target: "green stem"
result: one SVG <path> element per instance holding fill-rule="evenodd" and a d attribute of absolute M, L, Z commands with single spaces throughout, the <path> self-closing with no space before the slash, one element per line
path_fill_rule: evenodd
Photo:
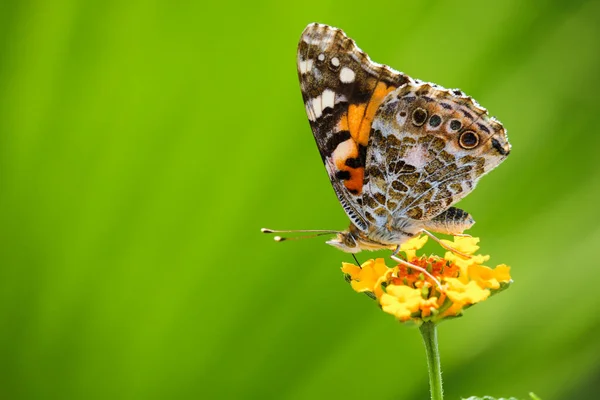
<path fill-rule="evenodd" d="M 419 328 L 425 345 L 429 375 L 430 391 L 432 400 L 443 400 L 443 392 L 442 385 L 441 368 L 437 337 L 437 330 L 434 322 L 424 322 Z"/>

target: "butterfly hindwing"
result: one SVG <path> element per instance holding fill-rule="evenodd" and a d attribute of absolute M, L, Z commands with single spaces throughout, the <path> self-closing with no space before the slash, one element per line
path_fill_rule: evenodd
<path fill-rule="evenodd" d="M 509 146 L 499 144 L 506 137 L 502 125 L 488 116 L 487 111 L 461 92 L 448 90 L 432 84 L 415 82 L 403 86 L 390 95 L 379 109 L 374 121 L 371 139 L 372 150 L 366 161 L 367 181 L 363 196 L 367 207 L 374 209 L 365 213 L 367 220 L 377 225 L 391 222 L 390 226 L 404 226 L 408 224 L 419 225 L 416 221 L 428 221 L 442 213 L 473 190 L 480 177 L 498 165 L 508 154 Z M 383 200 L 383 204 L 378 204 L 377 199 Z"/>
<path fill-rule="evenodd" d="M 359 229 L 366 231 L 367 227 L 362 208 L 362 196 L 365 166 L 372 123 L 376 112 L 386 95 L 408 81 L 409 77 L 386 66 L 372 62 L 367 55 L 358 48 L 353 40 L 347 37 L 342 30 L 320 24 L 311 24 L 303 31 L 298 48 L 298 71 L 304 103 L 314 136 L 334 189 L 347 214 Z"/>

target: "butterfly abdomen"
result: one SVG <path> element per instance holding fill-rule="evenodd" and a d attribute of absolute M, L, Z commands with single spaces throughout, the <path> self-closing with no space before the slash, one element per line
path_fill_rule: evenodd
<path fill-rule="evenodd" d="M 444 212 L 424 224 L 424 228 L 437 232 L 445 234 L 461 234 L 466 230 L 472 227 L 475 222 L 470 214 L 456 207 L 450 207 Z"/>

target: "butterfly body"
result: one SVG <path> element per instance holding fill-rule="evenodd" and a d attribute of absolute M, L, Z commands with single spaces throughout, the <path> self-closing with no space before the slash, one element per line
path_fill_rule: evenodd
<path fill-rule="evenodd" d="M 511 150 L 503 126 L 472 99 L 460 91 L 446 89 L 434 84 L 421 82 L 381 64 L 374 63 L 340 30 L 326 25 L 310 24 L 303 33 L 298 48 L 298 73 L 308 118 L 323 161 L 336 194 L 351 222 L 350 227 L 328 243 L 348 252 L 386 248 L 395 249 L 402 243 L 428 229 L 443 233 L 460 233 L 475 223 L 469 214 L 451 206 L 473 190 L 479 178 L 500 164 Z"/>

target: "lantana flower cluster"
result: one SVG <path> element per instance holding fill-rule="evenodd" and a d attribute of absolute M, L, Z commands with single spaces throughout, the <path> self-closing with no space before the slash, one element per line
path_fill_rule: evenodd
<path fill-rule="evenodd" d="M 412 321 L 419 324 L 425 321 L 439 321 L 445 318 L 460 316 L 465 309 L 486 299 L 490 296 L 508 287 L 511 283 L 510 268 L 502 263 L 493 269 L 482 264 L 489 260 L 489 255 L 474 254 L 479 250 L 479 238 L 467 236 L 455 236 L 453 241 L 441 240 L 445 247 L 457 250 L 461 255 L 448 250 L 443 258 L 435 255 L 417 255 L 417 251 L 421 249 L 428 240 L 428 236 L 424 235 L 404 243 L 401 248 L 405 260 L 412 265 L 425 269 L 429 274 L 437 279 L 437 283 L 417 268 L 410 267 L 403 263 L 390 268 L 386 264 L 383 258 L 371 259 L 365 262 L 360 266 L 343 262 L 342 270 L 354 290 L 368 295 L 376 300 L 383 311 L 393 315 L 401 322 Z"/>

